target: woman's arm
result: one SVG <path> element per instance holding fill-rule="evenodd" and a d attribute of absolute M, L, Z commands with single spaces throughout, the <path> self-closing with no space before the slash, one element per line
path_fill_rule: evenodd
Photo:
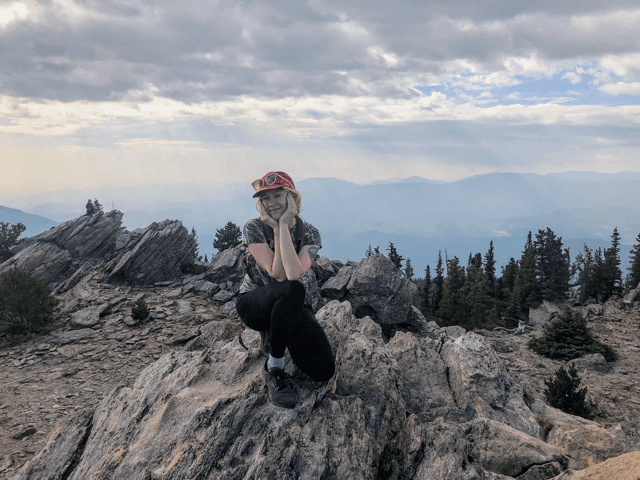
<path fill-rule="evenodd" d="M 272 228 L 274 232 L 274 251 L 272 251 L 266 243 L 257 243 L 248 245 L 249 250 L 254 257 L 257 263 L 273 278 L 279 281 L 283 281 L 287 279 L 281 257 L 281 250 L 279 244 L 279 236 L 280 224 L 269 215 L 260 203 L 259 208 L 261 216 L 261 221 Z"/>
<path fill-rule="evenodd" d="M 297 213 L 295 203 L 290 195 L 287 195 L 287 209 L 280 218 L 279 223 L 280 224 L 279 241 L 276 241 L 276 245 L 280 247 L 282 262 L 285 273 L 288 280 L 297 280 L 304 275 L 311 265 L 311 262 L 308 251 L 308 246 L 303 247 L 298 255 L 295 250 L 289 229 L 296 223 L 295 217 Z"/>

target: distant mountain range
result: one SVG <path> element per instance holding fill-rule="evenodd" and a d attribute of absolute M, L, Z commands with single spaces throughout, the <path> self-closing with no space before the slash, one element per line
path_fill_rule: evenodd
<path fill-rule="evenodd" d="M 0 221 L 9 223 L 14 225 L 18 223 L 24 224 L 26 228 L 20 238 L 24 238 L 32 236 L 47 230 L 55 226 L 59 225 L 59 222 L 55 222 L 47 218 L 38 215 L 32 214 L 16 209 L 10 208 L 0 205 Z"/>
<path fill-rule="evenodd" d="M 505 264 L 511 256 L 519 258 L 527 233 L 550 227 L 575 253 L 586 242 L 590 247 L 609 246 L 609 238 L 616 225 L 622 237 L 622 261 L 627 262 L 628 251 L 640 229 L 640 172 L 605 174 L 590 172 L 565 172 L 547 175 L 504 173 L 479 175 L 448 183 L 413 177 L 363 185 L 333 178 L 313 178 L 300 181 L 296 184 L 303 197 L 303 217 L 321 230 L 324 240 L 323 255 L 332 258 L 360 260 L 369 244 L 385 252 L 392 241 L 400 254 L 411 259 L 417 275 L 422 275 L 427 263 L 434 269 L 439 249 L 451 257 L 456 255 L 465 263 L 470 252 L 486 252 L 493 239 L 498 263 Z M 108 211 L 113 207 L 124 212 L 125 227 L 132 229 L 165 219 L 180 219 L 187 228 L 195 227 L 198 234 L 201 253 L 212 257 L 212 242 L 216 231 L 230 221 L 242 226 L 248 219 L 257 217 L 250 184 L 181 184 L 140 187 L 103 187 L 91 190 L 69 189 L 58 192 L 0 200 L 32 214 L 53 219 L 52 225 L 33 227 L 25 220 L 20 220 L 34 232 L 83 214 L 87 198 L 98 198 Z"/>

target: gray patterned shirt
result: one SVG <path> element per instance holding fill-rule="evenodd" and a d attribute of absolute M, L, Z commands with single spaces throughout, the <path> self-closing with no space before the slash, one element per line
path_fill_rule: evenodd
<path fill-rule="evenodd" d="M 256 262 L 246 246 L 253 244 L 268 243 L 259 217 L 251 220 L 246 223 L 243 229 L 243 243 L 245 246 L 248 268 L 245 269 L 245 276 L 242 285 L 240 286 L 239 293 L 243 293 L 251 291 L 258 287 L 277 282 L 277 280 L 273 278 Z M 321 235 L 317 228 L 307 222 L 304 222 L 304 235 L 301 247 L 307 245 L 315 246 L 318 248 L 309 248 L 309 254 L 312 261 L 314 263 L 318 251 L 322 246 Z M 295 235 L 296 228 L 295 225 L 290 230 L 290 234 L 295 247 L 296 242 Z M 274 251 L 276 247 L 272 244 L 268 246 Z M 272 227 L 265 225 L 266 230 Z"/>

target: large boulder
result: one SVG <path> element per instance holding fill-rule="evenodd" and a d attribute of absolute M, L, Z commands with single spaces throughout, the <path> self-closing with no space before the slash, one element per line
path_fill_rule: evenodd
<path fill-rule="evenodd" d="M 374 321 L 383 324 L 399 324 L 408 322 L 408 316 L 412 305 L 418 305 L 418 287 L 409 280 L 405 278 L 389 258 L 383 255 L 373 255 L 365 258 L 355 265 L 346 288 L 348 293 L 344 296 L 354 307 L 356 316 L 371 316 Z"/>
<path fill-rule="evenodd" d="M 155 222 L 145 229 L 139 229 L 139 234 L 133 242 L 128 242 L 127 249 L 123 251 L 105 267 L 105 280 L 109 282 L 118 281 L 124 281 L 140 285 L 148 285 L 180 276 L 185 268 L 193 262 L 197 246 L 196 238 L 177 220 L 167 220 L 157 223 Z"/>
<path fill-rule="evenodd" d="M 326 384 L 319 386 L 300 373 L 288 357 L 287 368 L 299 387 L 300 401 L 294 409 L 277 408 L 268 401 L 261 372 L 265 361 L 258 349 L 258 332 L 246 331 L 247 351 L 236 342 L 232 321 L 213 322 L 194 331 L 185 351 L 172 351 L 144 369 L 133 385 L 114 389 L 94 410 L 72 418 L 51 436 L 45 449 L 17 473 L 13 480 L 49 478 L 82 479 L 144 478 L 181 479 L 289 478 L 312 479 L 333 478 L 373 479 L 427 478 L 437 480 L 484 478 L 509 478 L 501 475 L 517 475 L 524 480 L 546 478 L 564 469 L 561 451 L 544 442 L 529 422 L 531 413 L 520 407 L 522 393 L 495 354 L 470 334 L 450 337 L 444 328 L 427 337 L 401 331 L 385 344 L 380 325 L 368 317 L 356 318 L 349 302 L 332 301 L 316 313 L 336 354 L 336 375 Z M 483 394 L 483 388 L 492 390 L 476 403 L 472 397 Z M 55 472 L 46 477 L 37 472 Z"/>
<path fill-rule="evenodd" d="M 225 283 L 229 281 L 233 282 L 237 288 L 245 276 L 245 272 L 243 271 L 242 258 L 245 253 L 244 249 L 242 245 L 238 246 L 224 250 L 216 255 L 211 262 L 204 274 L 204 279 L 213 283 Z"/>

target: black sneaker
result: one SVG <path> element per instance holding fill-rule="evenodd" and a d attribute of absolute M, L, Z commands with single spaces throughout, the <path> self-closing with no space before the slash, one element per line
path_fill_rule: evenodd
<path fill-rule="evenodd" d="M 262 371 L 268 390 L 270 400 L 277 406 L 287 408 L 291 408 L 295 406 L 298 400 L 298 396 L 293 386 L 290 376 L 283 369 L 277 368 L 272 368 L 268 370 L 266 361 Z"/>
<path fill-rule="evenodd" d="M 271 336 L 271 332 L 269 331 L 259 331 L 261 339 L 260 344 L 260 349 L 261 353 L 267 357 L 269 357 L 270 352 Z"/>

